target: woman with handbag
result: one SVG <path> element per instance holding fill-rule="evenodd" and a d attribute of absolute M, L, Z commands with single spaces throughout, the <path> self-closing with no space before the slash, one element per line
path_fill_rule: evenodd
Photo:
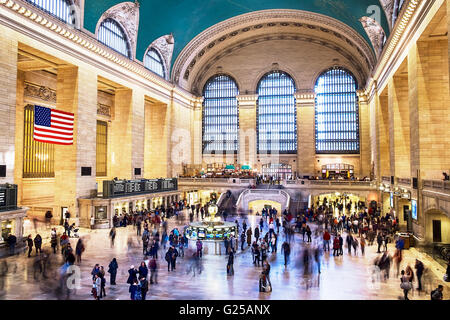
<path fill-rule="evenodd" d="M 409 300 L 408 296 L 408 292 L 412 289 L 412 284 L 410 281 L 410 277 L 409 277 L 406 275 L 404 270 L 402 270 L 401 273 L 401 279 L 400 277 L 401 282 L 400 286 L 404 293 L 404 296 L 405 300 Z"/>

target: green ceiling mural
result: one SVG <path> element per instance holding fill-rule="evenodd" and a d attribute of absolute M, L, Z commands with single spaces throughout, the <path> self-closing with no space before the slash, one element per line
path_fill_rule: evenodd
<path fill-rule="evenodd" d="M 294 9 L 310 11 L 330 16 L 347 24 L 363 36 L 370 45 L 370 41 L 358 19 L 371 14 L 367 9 L 372 5 L 379 6 L 382 19 L 381 23 L 387 35 L 389 30 L 385 14 L 378 0 L 140 0 L 140 21 L 136 56 L 138 60 L 142 60 L 147 47 L 156 39 L 163 35 L 173 33 L 175 40 L 173 59 L 174 61 L 183 48 L 197 35 L 207 28 L 232 17 L 254 11 L 269 9 Z M 84 27 L 91 32 L 95 33 L 95 29 L 99 19 L 104 12 L 113 6 L 124 1 L 118 0 L 85 0 Z"/>

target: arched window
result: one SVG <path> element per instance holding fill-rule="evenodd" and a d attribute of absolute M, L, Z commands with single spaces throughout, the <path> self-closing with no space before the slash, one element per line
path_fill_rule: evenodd
<path fill-rule="evenodd" d="M 230 77 L 226 75 L 217 75 L 208 80 L 203 91 L 204 102 L 203 103 L 203 124 L 202 128 L 203 146 L 203 153 L 208 154 L 238 152 L 238 137 L 239 123 L 237 95 L 239 95 L 239 91 L 236 82 Z"/>
<path fill-rule="evenodd" d="M 44 11 L 52 15 L 66 23 L 74 23 L 72 14 L 72 10 L 71 8 L 72 4 L 72 0 L 25 0 L 28 2 L 39 8 Z"/>
<path fill-rule="evenodd" d="M 296 104 L 294 94 L 296 90 L 294 80 L 286 73 L 279 71 L 275 71 L 265 75 L 259 82 L 257 90 L 258 94 L 257 115 L 257 137 L 258 153 L 275 153 L 273 152 L 288 154 L 297 152 Z"/>
<path fill-rule="evenodd" d="M 359 113 L 357 91 L 357 84 L 353 75 L 345 69 L 339 68 L 333 68 L 323 73 L 318 79 L 315 88 L 316 99 L 315 112 L 316 153 L 359 153 Z"/>
<path fill-rule="evenodd" d="M 163 63 L 163 61 L 160 55 L 154 48 L 150 48 L 147 52 L 144 58 L 144 66 L 151 71 L 155 73 L 163 78 L 165 78 L 165 69 Z"/>
<path fill-rule="evenodd" d="M 101 24 L 98 31 L 98 40 L 110 48 L 116 51 L 129 58 L 131 58 L 131 52 L 129 43 L 126 35 L 124 31 L 120 25 L 114 20 L 110 18 L 106 18 Z"/>

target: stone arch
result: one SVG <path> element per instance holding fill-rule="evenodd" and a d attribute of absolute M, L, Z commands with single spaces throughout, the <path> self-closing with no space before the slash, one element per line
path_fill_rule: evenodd
<path fill-rule="evenodd" d="M 237 16 L 219 23 L 205 30 L 192 40 L 182 51 L 175 61 L 171 76 L 172 81 L 189 91 L 198 73 L 207 60 L 230 47 L 257 35 L 273 33 L 282 34 L 294 33 L 298 35 L 309 35 L 314 34 L 314 38 L 319 34 L 328 40 L 332 38 L 331 45 L 341 52 L 349 52 L 356 68 L 361 68 L 362 78 L 367 79 L 376 62 L 375 54 L 370 46 L 361 35 L 347 25 L 331 17 L 311 12 L 299 10 L 276 9 L 257 11 Z M 330 44 L 326 41 L 321 41 L 318 45 Z"/>
<path fill-rule="evenodd" d="M 171 61 L 173 53 L 174 45 L 174 38 L 172 34 L 168 34 L 170 35 L 165 35 L 160 37 L 151 43 L 145 52 L 142 58 L 142 62 L 144 62 L 146 56 L 148 51 L 152 49 L 156 50 L 162 59 L 165 72 L 164 78 L 168 80 L 170 73 Z"/>
<path fill-rule="evenodd" d="M 139 2 L 122 2 L 112 7 L 102 14 L 102 15 L 97 23 L 95 34 L 96 38 L 98 38 L 98 34 L 99 28 L 101 24 L 104 20 L 109 18 L 115 20 L 121 27 L 125 33 L 128 42 L 130 46 L 131 55 L 131 59 L 134 60 L 136 56 L 137 40 L 138 31 L 139 23 Z"/>

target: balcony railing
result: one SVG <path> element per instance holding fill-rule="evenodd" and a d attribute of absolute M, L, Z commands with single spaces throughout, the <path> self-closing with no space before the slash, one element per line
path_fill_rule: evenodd
<path fill-rule="evenodd" d="M 444 190 L 447 192 L 450 192 L 450 181 L 429 180 L 423 180 L 423 188 L 430 188 Z"/>

